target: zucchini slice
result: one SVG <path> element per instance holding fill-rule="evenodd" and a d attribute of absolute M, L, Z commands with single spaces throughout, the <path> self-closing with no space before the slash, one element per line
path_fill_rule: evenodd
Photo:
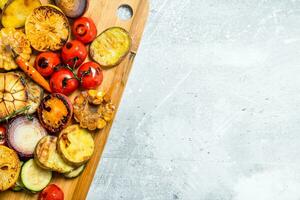
<path fill-rule="evenodd" d="M 12 190 L 16 192 L 20 191 L 24 189 L 26 189 L 23 183 L 22 182 L 20 176 L 16 183 L 12 189 Z"/>
<path fill-rule="evenodd" d="M 40 191 L 46 187 L 50 182 L 52 177 L 52 172 L 41 168 L 37 165 L 33 159 L 29 159 L 23 166 L 21 172 L 21 178 L 22 182 L 26 188 L 32 191 L 36 192 Z"/>
<path fill-rule="evenodd" d="M 103 67 L 112 67 L 117 65 L 123 60 L 130 50 L 131 46 L 131 38 L 126 30 L 120 27 L 112 27 L 104 31 L 94 40 L 90 46 L 90 55 L 93 60 L 97 62 Z"/>
<path fill-rule="evenodd" d="M 81 165 L 81 166 L 68 173 L 62 174 L 67 178 L 74 178 L 78 176 L 82 173 L 85 168 L 85 165 Z"/>
<path fill-rule="evenodd" d="M 39 142 L 36 147 L 34 156 L 35 160 L 39 166 L 43 168 L 61 173 L 66 173 L 71 171 L 75 168 L 71 166 L 66 163 L 58 153 L 57 150 L 57 137 L 53 136 L 44 136 Z"/>
<path fill-rule="evenodd" d="M 72 125 L 65 128 L 67 129 L 62 130 L 59 136 L 57 144 L 58 148 L 58 151 L 64 160 L 68 163 L 74 166 L 79 166 L 87 162 L 91 157 L 94 151 L 94 141 L 92 136 L 90 132 L 85 129 L 79 127 L 79 125 Z"/>

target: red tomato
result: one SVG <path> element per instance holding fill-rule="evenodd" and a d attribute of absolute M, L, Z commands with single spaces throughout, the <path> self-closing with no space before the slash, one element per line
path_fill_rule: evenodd
<path fill-rule="evenodd" d="M 97 34 L 97 30 L 95 25 L 92 19 L 85 17 L 81 17 L 77 19 L 76 19 L 73 25 L 72 30 L 73 33 L 77 40 L 81 41 L 82 43 L 87 44 L 91 42 L 96 38 Z"/>
<path fill-rule="evenodd" d="M 73 92 L 78 88 L 79 82 L 75 77 L 73 73 L 68 69 L 67 69 L 64 68 L 57 71 L 51 76 L 50 81 L 50 86 L 53 93 L 61 93 L 67 95 L 71 94 Z"/>
<path fill-rule="evenodd" d="M 62 49 L 61 55 L 62 57 L 63 62 L 73 68 L 77 68 L 79 66 L 83 63 L 87 56 L 87 50 L 83 43 L 77 40 L 73 40 L 66 43 Z"/>
<path fill-rule="evenodd" d="M 49 52 L 42 52 L 44 53 L 40 53 L 36 58 L 35 63 L 35 67 L 39 73 L 43 76 L 47 77 L 53 74 L 55 67 L 61 64 L 60 58 L 58 54 L 57 53 Z"/>
<path fill-rule="evenodd" d="M 6 128 L 4 126 L 0 126 L 0 145 L 4 145 L 6 142 Z"/>
<path fill-rule="evenodd" d="M 99 64 L 98 64 L 94 62 L 87 62 L 79 67 L 78 72 L 78 77 L 81 81 L 81 86 L 85 89 L 94 89 L 99 86 L 100 86 L 103 80 L 103 74 Z"/>
<path fill-rule="evenodd" d="M 64 194 L 62 190 L 56 185 L 55 184 L 51 184 L 47 186 L 39 195 L 38 200 L 64 200 Z"/>

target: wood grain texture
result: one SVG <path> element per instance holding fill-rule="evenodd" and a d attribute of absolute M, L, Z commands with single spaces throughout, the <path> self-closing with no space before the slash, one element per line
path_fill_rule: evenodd
<path fill-rule="evenodd" d="M 122 96 L 132 65 L 136 53 L 143 33 L 149 10 L 149 5 L 148 0 L 90 0 L 89 3 L 88 9 L 85 14 L 85 16 L 91 17 L 95 22 L 97 26 L 98 34 L 109 27 L 114 26 L 120 26 L 127 30 L 132 38 L 132 44 L 131 51 L 123 61 L 116 67 L 104 71 L 104 80 L 99 89 L 107 91 L 110 95 L 113 102 L 118 106 Z M 98 133 L 94 133 L 95 145 L 95 150 L 94 154 L 83 173 L 78 178 L 72 179 L 66 179 L 56 173 L 51 183 L 54 183 L 58 185 L 63 189 L 65 196 L 65 200 L 84 200 L 87 194 L 106 143 L 111 127 L 111 122 L 107 127 Z M 15 192 L 7 191 L 0 194 L 0 200 L 30 200 L 37 199 L 37 195 L 34 195 L 23 192 Z M 117 17 L 117 9 L 124 4 L 130 5 L 133 10 L 133 16 L 131 19 L 124 21 Z M 71 96 L 72 100 L 77 94 L 77 92 Z M 44 0 L 40 1 L 45 4 L 48 0 Z"/>

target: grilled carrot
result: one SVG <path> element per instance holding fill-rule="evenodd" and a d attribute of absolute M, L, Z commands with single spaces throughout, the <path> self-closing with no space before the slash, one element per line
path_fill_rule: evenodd
<path fill-rule="evenodd" d="M 24 61 L 20 56 L 16 56 L 15 61 L 20 68 L 32 79 L 46 90 L 51 93 L 51 89 L 49 84 L 47 80 L 32 66 L 27 62 Z"/>

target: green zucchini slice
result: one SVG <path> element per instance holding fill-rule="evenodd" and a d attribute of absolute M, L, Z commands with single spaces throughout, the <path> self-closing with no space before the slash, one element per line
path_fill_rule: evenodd
<path fill-rule="evenodd" d="M 81 166 L 75 169 L 70 172 L 62 174 L 67 178 L 74 178 L 78 176 L 82 173 L 85 168 L 85 165 L 81 165 Z"/>
<path fill-rule="evenodd" d="M 43 189 L 50 183 L 52 176 L 52 172 L 41 168 L 37 165 L 33 159 L 30 159 L 24 164 L 21 170 L 21 180 L 24 185 L 27 189 L 32 191 L 35 192 L 41 191 Z"/>

